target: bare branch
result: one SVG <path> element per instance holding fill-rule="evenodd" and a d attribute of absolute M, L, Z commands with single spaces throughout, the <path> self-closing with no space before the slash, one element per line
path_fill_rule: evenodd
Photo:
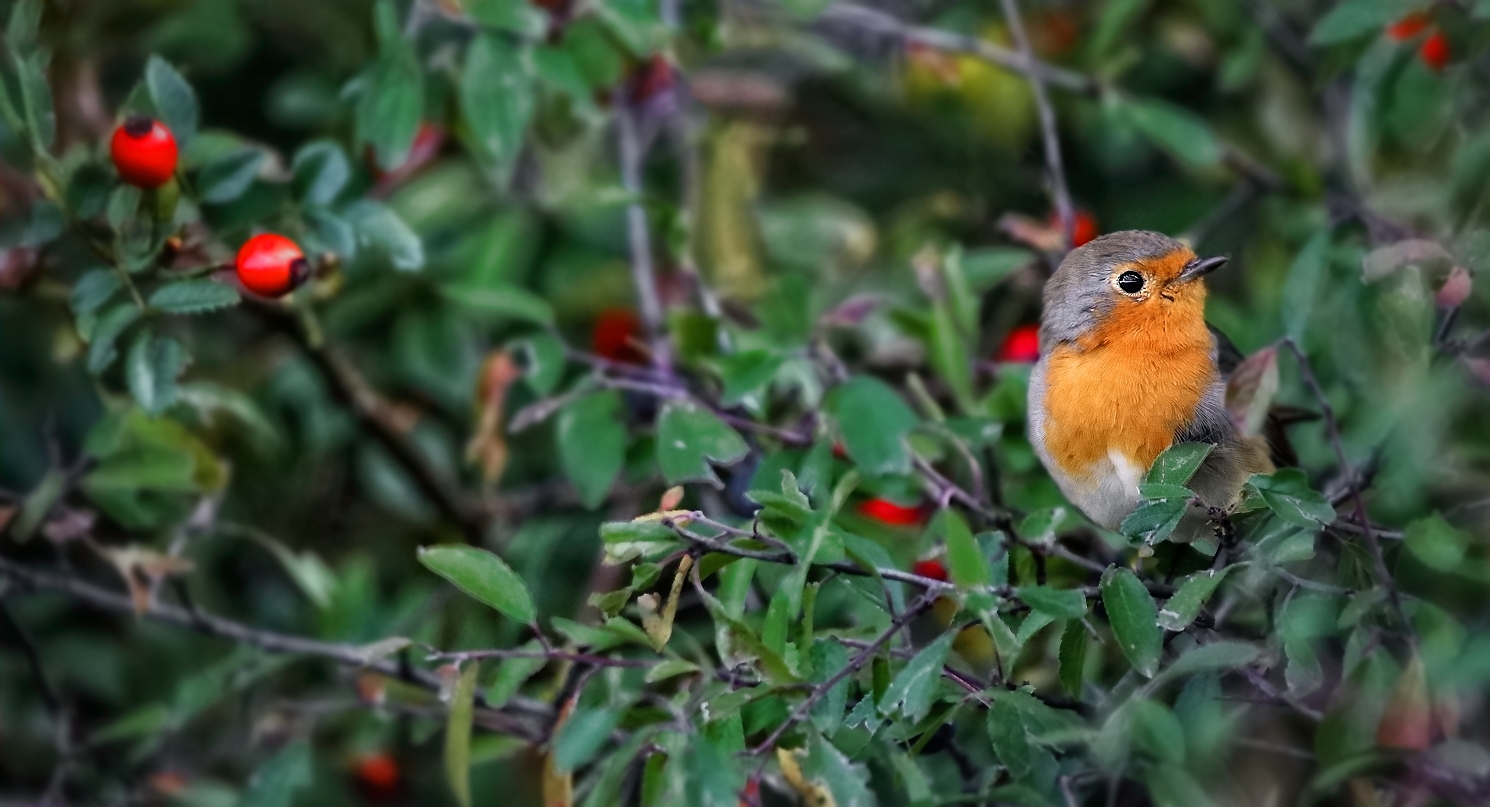
<path fill-rule="evenodd" d="M 1055 117 L 1045 85 L 1046 81 L 1042 71 L 1037 70 L 1028 36 L 1015 0 L 1000 0 L 1007 25 L 1018 48 L 1022 71 L 1028 78 L 1036 103 L 1041 130 L 1045 160 L 1048 172 L 1049 190 L 1061 227 L 1063 249 L 1068 249 L 1072 246 L 1075 223 L 1073 206 L 1066 178 Z"/>

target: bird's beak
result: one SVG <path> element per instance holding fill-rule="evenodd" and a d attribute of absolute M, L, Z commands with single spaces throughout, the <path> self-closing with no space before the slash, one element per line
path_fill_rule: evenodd
<path fill-rule="evenodd" d="M 1177 282 L 1182 284 L 1202 277 L 1219 268 L 1228 262 L 1228 256 L 1212 256 L 1214 257 L 1197 258 L 1187 263 L 1177 278 Z"/>

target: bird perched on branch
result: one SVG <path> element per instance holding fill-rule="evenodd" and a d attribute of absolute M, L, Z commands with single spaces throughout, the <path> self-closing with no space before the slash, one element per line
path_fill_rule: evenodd
<path fill-rule="evenodd" d="M 1188 485 L 1207 506 L 1224 509 L 1234 506 L 1249 475 L 1274 470 L 1265 439 L 1240 435 L 1225 406 L 1226 381 L 1217 363 L 1221 344 L 1204 321 L 1205 276 L 1226 263 L 1226 257 L 1199 257 L 1181 242 L 1155 232 L 1127 231 L 1106 234 L 1071 252 L 1044 287 L 1040 358 L 1032 374 L 1029 389 L 1029 435 L 1036 452 L 1067 498 L 1096 523 L 1115 530 L 1140 502 L 1138 487 L 1156 457 L 1178 442 L 1206 442 L 1215 446 Z M 1205 535 L 1205 510 L 1196 507 L 1175 532 L 1174 540 L 1190 541 Z"/>

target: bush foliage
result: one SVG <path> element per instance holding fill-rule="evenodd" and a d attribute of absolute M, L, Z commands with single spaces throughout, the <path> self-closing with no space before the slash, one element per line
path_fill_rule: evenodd
<path fill-rule="evenodd" d="M 883 805 L 1490 804 L 1487 494 L 1487 297 L 1472 277 L 1490 264 L 1490 135 L 1486 128 L 1490 3 L 1413 0 L 854 3 L 843 0 L 470 0 L 118 3 L 23 0 L 8 7 L 0 112 L 0 797 L 28 804 Z M 1239 427 L 1256 432 L 1270 412 L 1288 421 L 1297 465 L 1254 478 L 1211 540 L 1170 542 L 1207 445 L 1177 444 L 1148 471 L 1141 505 L 1117 533 L 1094 526 L 1064 502 L 1025 439 L 1025 393 L 1041 284 L 1074 239 L 1131 227 L 1168 232 L 1232 263 L 1213 277 L 1207 316 L 1243 353 L 1226 401 Z M 122 184 L 109 156 L 109 134 L 132 113 L 165 123 L 181 148 L 175 179 L 153 191 Z M 310 258 L 310 281 L 278 301 L 252 295 L 234 279 L 233 255 L 252 234 L 288 235 Z"/>

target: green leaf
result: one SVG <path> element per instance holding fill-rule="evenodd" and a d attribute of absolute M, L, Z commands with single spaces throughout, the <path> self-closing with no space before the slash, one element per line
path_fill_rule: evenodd
<path fill-rule="evenodd" d="M 1419 5 L 1411 0 L 1345 0 L 1334 7 L 1315 24 L 1309 36 L 1309 43 L 1313 45 L 1330 45 L 1369 35 L 1378 35 L 1384 27 L 1396 21 Z"/>
<path fill-rule="evenodd" d="M 1192 167 L 1209 168 L 1220 163 L 1224 150 L 1212 133 L 1206 121 L 1188 110 L 1159 100 L 1143 99 L 1130 101 L 1124 108 L 1132 124 L 1156 145 Z"/>
<path fill-rule="evenodd" d="M 1410 553 L 1430 568 L 1446 572 L 1460 572 L 1465 570 L 1462 564 L 1471 540 L 1469 534 L 1449 524 L 1437 511 L 1430 516 L 1414 521 L 1407 526 L 1404 536 L 1404 544 Z"/>
<path fill-rule="evenodd" d="M 196 182 L 201 201 L 208 204 L 224 204 L 232 202 L 241 197 L 252 184 L 266 156 L 265 152 L 257 148 L 243 147 L 231 151 L 208 162 L 203 168 Z"/>
<path fill-rule="evenodd" d="M 961 588 L 974 588 L 991 584 L 991 570 L 965 520 L 955 511 L 949 508 L 943 511 L 941 518 L 944 529 L 948 566 L 952 580 Z"/>
<path fill-rule="evenodd" d="M 831 737 L 842 723 L 847 705 L 850 680 L 846 677 L 837 682 L 812 708 L 811 718 L 818 730 Z M 824 640 L 812 642 L 808 655 L 811 672 L 811 682 L 815 685 L 822 685 L 849 663 L 848 651 L 836 641 Z"/>
<path fill-rule="evenodd" d="M 1255 474 L 1250 477 L 1247 484 L 1260 495 L 1269 508 L 1286 522 L 1302 527 L 1311 528 L 1332 523 L 1336 517 L 1335 509 L 1324 496 L 1309 487 L 1307 477 L 1302 470 L 1295 468 L 1285 468 L 1277 471 L 1271 475 Z"/>
<path fill-rule="evenodd" d="M 419 548 L 418 558 L 426 567 L 443 577 L 471 596 L 524 624 L 532 623 L 536 617 L 534 603 L 524 582 L 501 558 L 489 551 L 477 547 L 445 545 Z"/>
<path fill-rule="evenodd" d="M 565 344 L 559 338 L 549 334 L 538 334 L 524 339 L 518 343 L 518 348 L 524 357 L 525 365 L 524 380 L 536 395 L 543 396 L 550 395 L 562 379 L 563 372 L 567 364 Z"/>
<path fill-rule="evenodd" d="M 1159 485 L 1185 486 L 1214 449 L 1214 445 L 1207 443 L 1186 442 L 1173 445 L 1161 453 L 1154 461 L 1145 477 L 1145 483 Z"/>
<path fill-rule="evenodd" d="M 1328 229 L 1315 234 L 1300 251 L 1290 267 L 1280 296 L 1281 313 L 1285 334 L 1297 343 L 1301 341 L 1313 319 L 1316 299 L 1328 273 L 1331 244 L 1331 234 Z"/>
<path fill-rule="evenodd" d="M 222 309 L 237 305 L 241 300 L 239 292 L 231 286 L 207 278 L 200 278 L 173 282 L 162 286 L 152 293 L 147 302 L 153 308 L 172 314 L 198 314 Z"/>
<path fill-rule="evenodd" d="M 875 797 L 869 786 L 869 774 L 865 765 L 853 762 L 825 738 L 814 735 L 809 742 L 807 755 L 802 764 L 802 772 L 809 780 L 818 782 L 827 787 L 832 796 L 835 807 L 875 807 Z"/>
<path fill-rule="evenodd" d="M 973 410 L 973 385 L 971 357 L 962 332 L 955 323 L 953 309 L 944 300 L 936 300 L 933 305 L 927 344 L 931 366 L 950 390 L 960 412 L 967 413 Z"/>
<path fill-rule="evenodd" d="M 467 52 L 459 89 L 461 109 L 479 153 L 495 164 L 499 176 L 505 177 L 509 175 L 522 149 L 526 130 L 533 116 L 535 94 L 532 89 L 532 73 L 521 52 L 506 39 L 487 35 L 479 35 L 472 42 Z"/>
<path fill-rule="evenodd" d="M 42 0 L 19 0 L 12 8 L 5 35 L 8 47 L 15 53 L 25 53 L 34 46 L 42 14 Z"/>
<path fill-rule="evenodd" d="M 186 358 L 182 345 L 174 338 L 157 336 L 147 328 L 136 336 L 127 356 L 125 372 L 128 386 L 137 403 L 147 413 L 153 416 L 158 415 L 175 403 L 178 392 L 176 381 L 185 368 Z"/>
<path fill-rule="evenodd" d="M 1122 651 L 1136 670 L 1146 677 L 1152 678 L 1157 670 L 1162 650 L 1163 633 L 1157 623 L 1157 608 L 1143 584 L 1132 571 L 1124 567 L 1111 566 L 1107 569 L 1100 582 L 1102 600 L 1115 636 Z"/>
<path fill-rule="evenodd" d="M 70 295 L 70 304 L 75 315 L 91 314 L 109 300 L 122 286 L 118 274 L 111 269 L 93 269 L 83 274 L 74 285 Z"/>
<path fill-rule="evenodd" d="M 1136 746 L 1158 761 L 1179 764 L 1184 762 L 1186 755 L 1186 745 L 1183 727 L 1171 711 L 1162 704 L 1151 700 L 1144 699 L 1132 702 L 1131 712 L 1133 740 Z"/>
<path fill-rule="evenodd" d="M 720 402 L 725 406 L 735 406 L 760 390 L 769 382 L 786 360 L 780 353 L 768 350 L 751 350 L 719 356 L 715 361 L 724 386 Z"/>
<path fill-rule="evenodd" d="M 717 482 L 717 478 L 710 466 L 710 462 L 726 465 L 739 461 L 748 453 L 748 447 L 738 433 L 710 412 L 691 402 L 671 401 L 665 407 L 658 421 L 657 434 L 657 459 L 668 484 L 695 481 Z"/>
<path fill-rule="evenodd" d="M 581 709 L 576 710 L 564 723 L 554 740 L 553 763 L 558 773 L 568 773 L 585 764 L 608 743 L 622 716 L 621 710 L 607 708 Z"/>
<path fill-rule="evenodd" d="M 131 303 L 122 303 L 101 314 L 90 336 L 89 353 L 87 363 L 88 371 L 96 375 L 102 373 L 112 364 L 117 355 L 116 344 L 118 337 L 141 316 L 141 311 Z"/>
<path fill-rule="evenodd" d="M 1172 498 L 1168 499 L 1154 499 L 1143 501 L 1133 512 L 1126 516 L 1120 526 L 1120 531 L 1151 544 L 1164 540 L 1175 530 L 1189 506 L 1189 498 Z"/>
<path fill-rule="evenodd" d="M 425 254 L 422 240 L 397 213 L 384 205 L 368 200 L 361 200 L 347 209 L 343 216 L 354 229 L 359 247 L 369 249 L 385 258 L 392 267 L 400 271 L 410 272 L 420 270 L 425 265 Z"/>
<path fill-rule="evenodd" d="M 48 151 L 55 138 L 56 122 L 51 90 L 46 77 L 49 57 L 45 51 L 37 50 L 17 60 L 18 79 L 27 128 L 31 136 L 33 148 L 39 153 Z"/>
<path fill-rule="evenodd" d="M 1152 0 L 1108 0 L 1103 6 L 1093 41 L 1092 52 L 1099 57 L 1105 56 L 1134 22 L 1142 16 L 1152 3 Z"/>
<path fill-rule="evenodd" d="M 836 419 L 842 434 L 845 449 L 849 456 L 864 473 L 873 476 L 908 473 L 911 469 L 910 455 L 905 441 L 909 432 L 918 425 L 919 419 L 897 393 L 882 381 L 868 376 L 859 376 L 851 379 L 833 391 L 828 403 L 829 411 Z"/>
<path fill-rule="evenodd" d="M 471 0 L 464 5 L 467 13 L 472 19 L 484 25 L 531 39 L 540 38 L 546 34 L 549 24 L 549 15 L 535 5 L 504 0 Z"/>
<path fill-rule="evenodd" d="M 948 631 L 918 652 L 894 678 L 878 703 L 879 713 L 889 715 L 898 709 L 905 721 L 914 722 L 921 720 L 929 710 L 941 678 L 943 665 L 955 635 L 955 631 Z"/>
<path fill-rule="evenodd" d="M 987 726 L 990 740 L 996 754 L 1013 779 L 1017 780 L 1029 775 L 1031 762 L 1031 744 L 1022 713 L 1010 701 L 998 699 L 988 709 Z"/>
<path fill-rule="evenodd" d="M 559 413 L 556 432 L 561 466 L 579 493 L 581 502 L 586 509 L 593 509 L 604 501 L 624 463 L 627 435 L 621 419 L 622 403 L 620 395 L 615 390 L 605 390 L 576 399 Z"/>
<path fill-rule="evenodd" d="M 1043 585 L 1028 587 L 1016 589 L 1015 596 L 1037 612 L 1043 613 L 1055 619 L 1078 620 L 1084 617 L 1087 611 L 1086 597 L 1080 592 L 1068 589 L 1058 589 Z"/>
<path fill-rule="evenodd" d="M 1065 623 L 1058 651 L 1058 676 L 1062 686 L 1072 698 L 1079 700 L 1083 693 L 1083 683 L 1086 653 L 1089 642 L 1087 634 L 1080 620 L 1072 620 Z"/>
<path fill-rule="evenodd" d="M 54 506 L 66 491 L 67 476 L 56 469 L 47 472 L 35 487 L 25 497 L 10 529 L 10 535 L 16 542 L 23 543 L 28 541 L 45 521 Z"/>
<path fill-rule="evenodd" d="M 423 112 L 424 77 L 414 54 L 401 49 L 381 57 L 367 74 L 355 112 L 358 147 L 371 146 L 377 166 L 384 170 L 396 169 L 405 162 L 417 132 Z"/>
<path fill-rule="evenodd" d="M 299 741 L 285 747 L 258 769 L 251 779 L 239 803 L 239 807 L 282 807 L 293 803 L 295 793 L 312 783 L 311 749 L 307 742 Z"/>
<path fill-rule="evenodd" d="M 1251 664 L 1261 656 L 1262 650 L 1258 646 L 1244 642 L 1220 641 L 1200 646 L 1185 653 L 1155 678 L 1151 686 L 1176 678 L 1221 670 L 1235 669 Z"/>
<path fill-rule="evenodd" d="M 447 286 L 440 289 L 442 296 L 460 307 L 494 317 L 528 322 L 539 325 L 552 325 L 555 320 L 554 310 L 549 301 L 527 289 L 518 286 L 490 287 Z"/>
<path fill-rule="evenodd" d="M 1219 570 L 1206 569 L 1187 576 L 1166 602 L 1158 617 L 1158 623 L 1161 628 L 1172 631 L 1182 631 L 1193 622 L 1200 610 L 1228 573 L 1233 569 L 1245 564 L 1236 564 Z"/>
<path fill-rule="evenodd" d="M 146 81 L 151 101 L 160 120 L 169 128 L 179 147 L 184 149 L 197 133 L 199 113 L 197 98 L 191 86 L 174 67 L 158 56 L 152 55 L 146 65 Z"/>
<path fill-rule="evenodd" d="M 982 292 L 987 290 L 1036 260 L 1035 255 L 1026 249 L 1003 247 L 969 250 L 961 257 L 963 272 L 969 286 L 974 292 Z"/>
<path fill-rule="evenodd" d="M 293 185 L 296 198 L 304 205 L 326 205 L 331 203 L 345 186 L 350 177 L 350 165 L 342 149 L 334 142 L 323 140 L 306 144 L 297 151 L 292 161 Z"/>
<path fill-rule="evenodd" d="M 444 759 L 447 782 L 458 804 L 467 807 L 471 806 L 471 790 L 469 778 L 471 741 L 476 683 L 480 664 L 472 661 L 460 672 L 451 699 L 445 739 Z"/>

